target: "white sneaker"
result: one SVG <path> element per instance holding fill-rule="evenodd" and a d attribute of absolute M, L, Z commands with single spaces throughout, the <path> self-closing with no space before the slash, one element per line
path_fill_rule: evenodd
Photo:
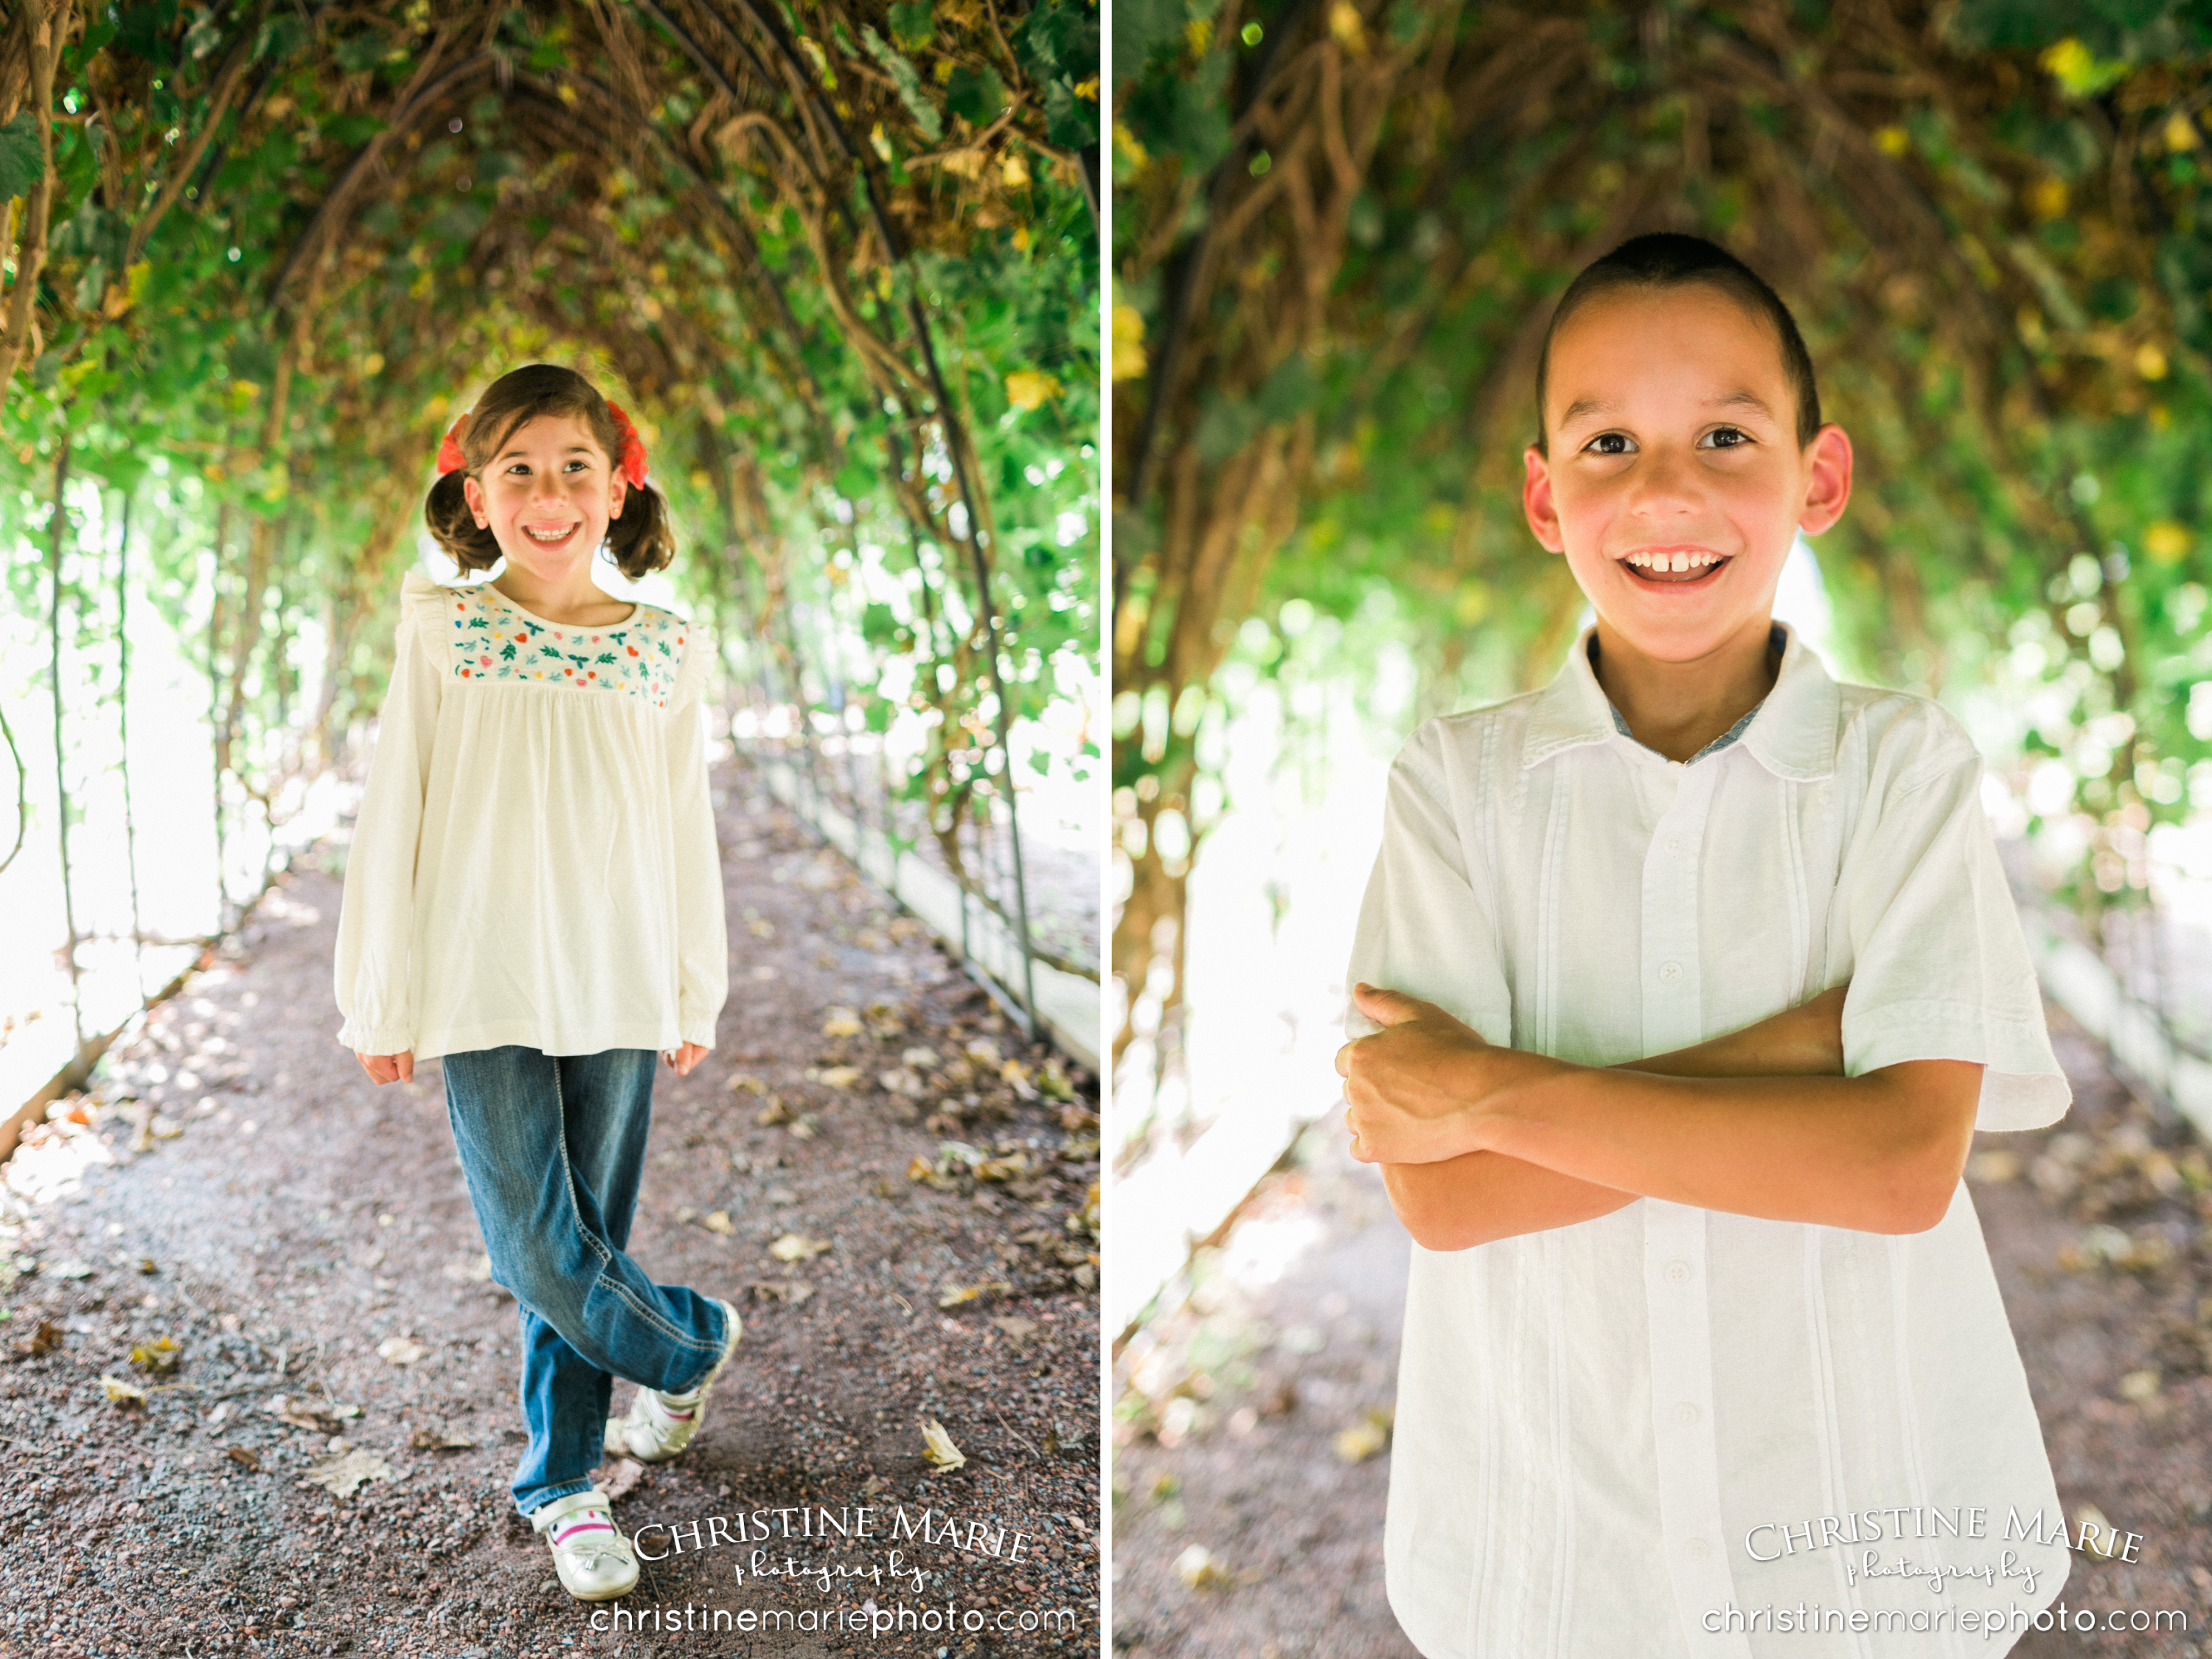
<path fill-rule="evenodd" d="M 556 1499 L 535 1510 L 528 1518 L 534 1530 L 547 1537 L 561 1583 L 578 1600 L 594 1601 L 616 1598 L 629 1593 L 636 1584 L 641 1571 L 629 1540 L 611 1519 L 609 1498 L 597 1488 Z"/>
<path fill-rule="evenodd" d="M 625 1418 L 607 1419 L 603 1444 L 607 1454 L 652 1463 L 672 1459 L 687 1447 L 702 1421 L 705 1395 L 731 1360 L 743 1328 L 738 1311 L 728 1303 L 714 1299 L 727 1316 L 727 1333 L 724 1347 L 713 1370 L 694 1390 L 682 1395 L 640 1388 Z"/>

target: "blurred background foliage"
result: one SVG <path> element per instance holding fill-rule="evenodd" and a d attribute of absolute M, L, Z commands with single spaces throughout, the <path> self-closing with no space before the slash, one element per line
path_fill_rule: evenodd
<path fill-rule="evenodd" d="M 0 704 L 22 738 L 30 697 L 51 678 L 61 798 L 31 805 L 33 836 L 66 831 L 99 766 L 75 747 L 118 719 L 131 607 L 151 607 L 188 641 L 206 687 L 217 824 L 266 831 L 291 814 L 383 692 L 393 595 L 415 553 L 440 434 L 491 378 L 532 358 L 575 362 L 637 419 L 679 528 L 674 592 L 717 621 L 733 667 L 771 702 L 845 730 L 919 719 L 928 740 L 896 788 L 921 803 L 957 872 L 962 823 L 1008 791 L 1007 726 L 1097 678 L 1099 32 L 1096 0 L 616 0 L 357 3 L 346 0 L 13 0 L 0 31 L 0 185 L 9 283 L 0 299 L 0 605 L 16 613 Z M 1036 750 L 1028 760 L 1084 772 L 1082 755 Z"/>
<path fill-rule="evenodd" d="M 2089 914 L 2141 901 L 2147 832 L 2212 805 L 2212 634 L 2206 629 L 2212 400 L 2212 7 L 2156 0 L 1878 0 L 1497 6 L 1422 0 L 1138 0 L 1115 7 L 1113 110 L 1114 715 L 1120 1053 L 1136 1038 L 1150 1069 L 1172 1069 L 1180 1042 L 1188 872 L 1224 813 L 1219 737 L 1252 684 L 1322 678 L 1373 692 L 1389 641 L 1415 665 L 1395 725 L 1545 682 L 1577 626 L 1583 602 L 1521 518 L 1521 452 L 1534 435 L 1533 362 L 1553 301 L 1577 269 L 1632 234 L 1679 228 L 1721 240 L 1771 280 L 1795 311 L 1820 375 L 1825 413 L 1852 434 L 1859 469 L 1850 512 L 1816 546 L 1843 672 L 1979 704 L 1978 737 L 2015 782 L 2060 897 Z"/>

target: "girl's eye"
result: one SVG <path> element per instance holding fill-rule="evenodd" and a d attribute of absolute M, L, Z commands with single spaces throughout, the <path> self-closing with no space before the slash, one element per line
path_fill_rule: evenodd
<path fill-rule="evenodd" d="M 1626 434 L 1608 432 L 1599 434 L 1585 446 L 1585 452 L 1605 455 L 1619 455 L 1632 453 L 1633 446 Z"/>

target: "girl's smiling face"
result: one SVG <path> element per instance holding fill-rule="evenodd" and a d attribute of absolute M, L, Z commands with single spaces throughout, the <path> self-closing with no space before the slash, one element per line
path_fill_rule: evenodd
<path fill-rule="evenodd" d="M 574 416 L 537 416 L 514 429 L 480 473 L 464 481 L 465 494 L 478 524 L 489 526 L 511 566 L 522 568 L 549 585 L 557 585 L 592 558 L 604 540 L 611 520 L 620 516 L 628 486 L 584 420 Z"/>
<path fill-rule="evenodd" d="M 1777 584 L 1796 531 L 1816 535 L 1840 517 L 1849 494 L 1852 456 L 1847 436 L 1832 422 L 1802 448 L 1796 439 L 1796 405 L 1774 331 L 1765 319 L 1706 285 L 1595 298 L 1573 314 L 1553 338 L 1545 412 L 1549 454 L 1527 450 L 1524 509 L 1540 544 L 1565 556 L 1575 579 L 1602 622 L 1631 647 L 1659 661 L 1692 662 L 1754 632 L 1764 641 Z"/>

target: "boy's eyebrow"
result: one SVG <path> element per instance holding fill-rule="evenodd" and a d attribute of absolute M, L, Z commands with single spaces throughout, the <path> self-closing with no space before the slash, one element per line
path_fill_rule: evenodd
<path fill-rule="evenodd" d="M 1764 399 L 1747 389 L 1739 388 L 1718 397 L 1705 400 L 1702 406 L 1708 409 L 1748 407 L 1772 418 L 1772 410 Z M 1559 424 L 1562 429 L 1571 427 L 1579 419 L 1589 416 L 1607 413 L 1616 406 L 1610 402 L 1596 397 L 1586 396 L 1573 401 L 1561 416 Z"/>

